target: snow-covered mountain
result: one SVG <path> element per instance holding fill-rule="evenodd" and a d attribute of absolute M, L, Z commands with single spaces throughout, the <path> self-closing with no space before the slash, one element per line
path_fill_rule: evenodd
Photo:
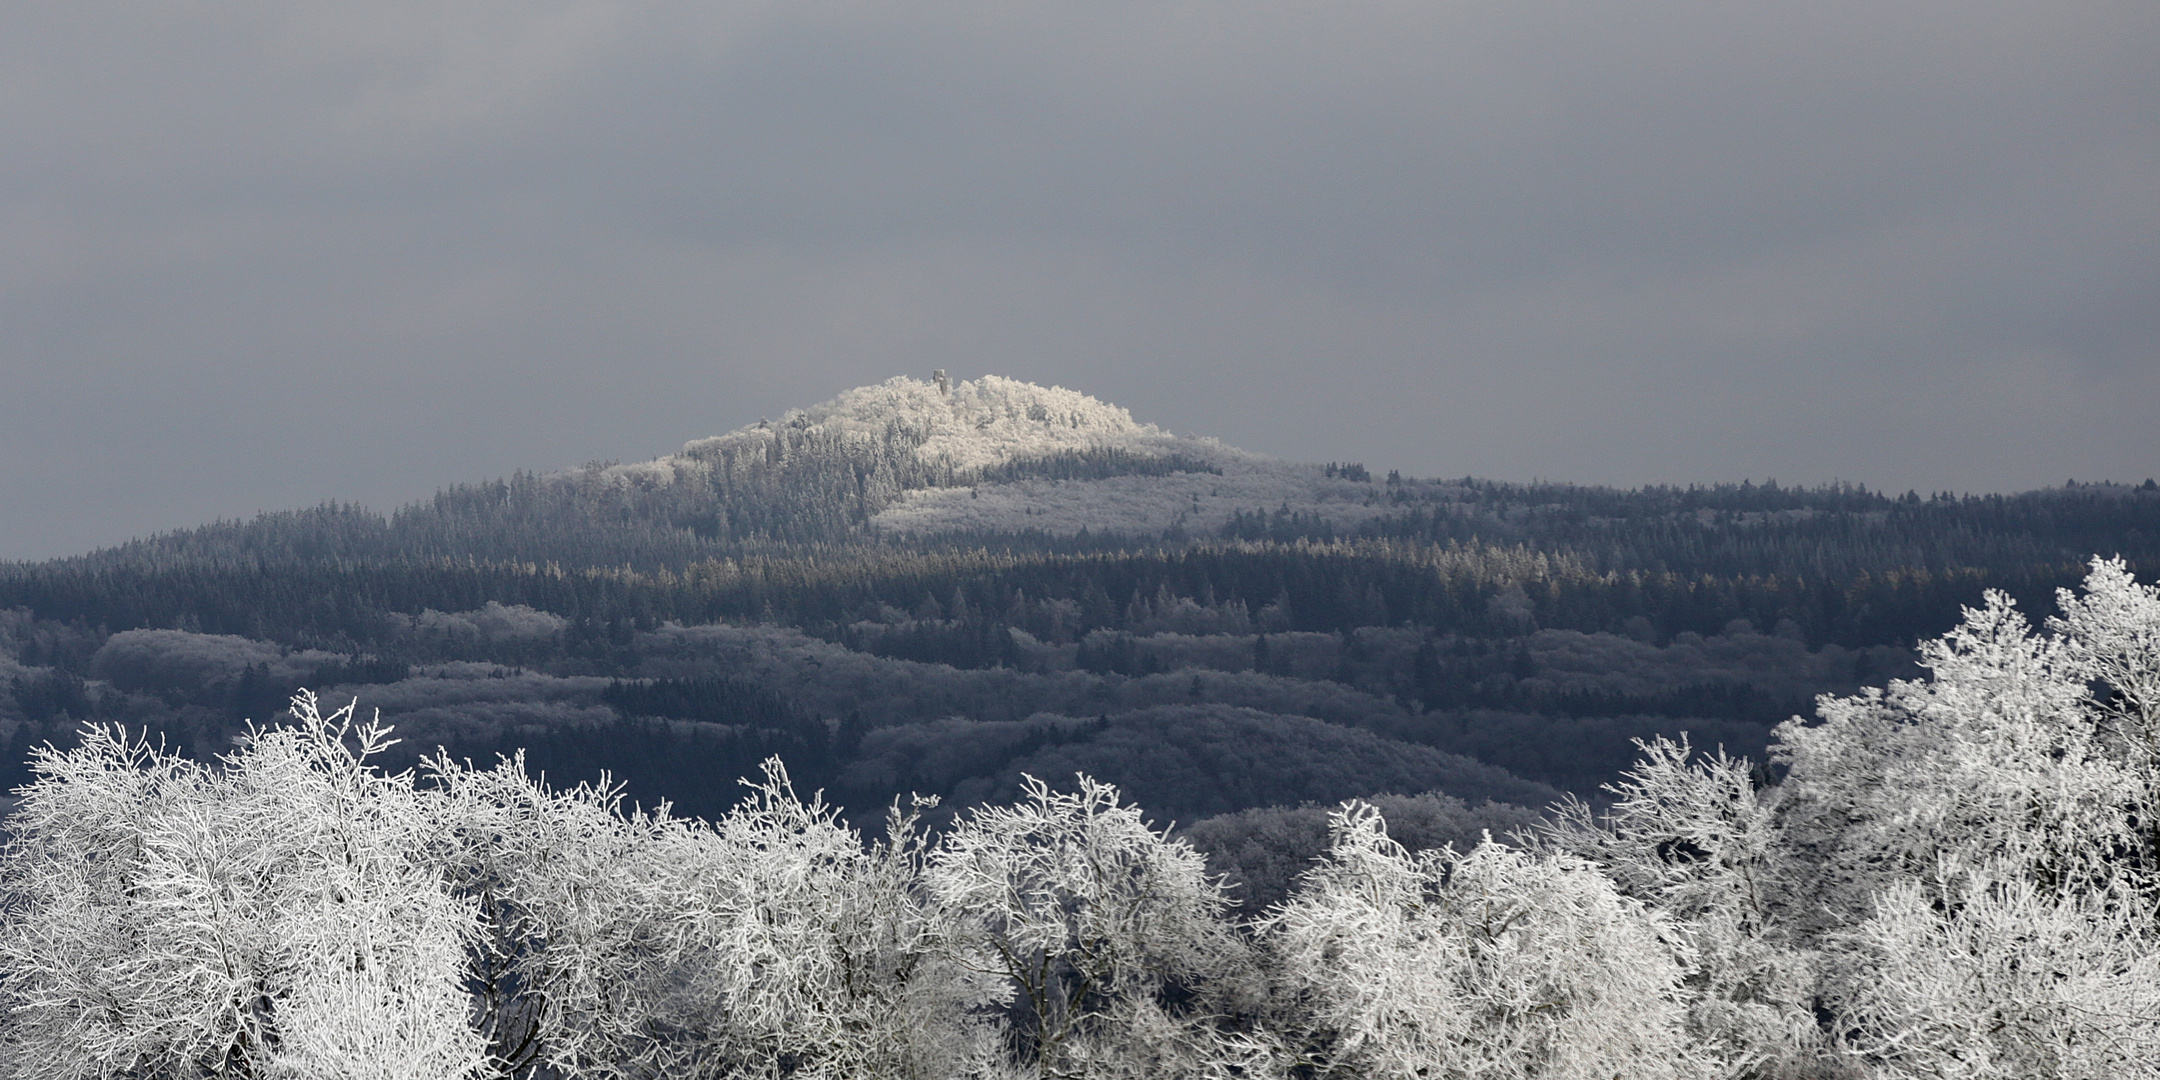
<path fill-rule="evenodd" d="M 965 531 L 1157 534 L 1169 529 L 1216 531 L 1239 512 L 1288 510 L 1346 528 L 1392 509 L 1381 485 L 1364 476 L 1250 453 L 1208 437 L 1181 436 L 1134 418 L 1128 410 L 1074 390 L 988 375 L 954 382 L 897 377 L 725 434 L 691 441 L 677 454 L 606 469 L 609 479 L 629 486 L 655 486 L 736 468 L 744 461 L 777 461 L 791 452 L 842 456 L 873 472 L 881 466 L 911 475 L 878 501 L 866 524 L 877 532 L 927 535 Z M 1094 466 L 1079 476 L 1041 466 L 1075 458 Z"/>
<path fill-rule="evenodd" d="M 1118 450 L 1139 457 L 1181 456 L 1216 464 L 1255 457 L 1213 439 L 1176 436 L 1155 425 L 1136 421 L 1128 410 L 1073 390 L 987 375 L 978 379 L 944 383 L 898 376 L 878 384 L 855 388 L 814 406 L 789 411 L 776 421 L 761 421 L 726 434 L 690 441 L 680 453 L 616 469 L 625 472 L 672 469 L 688 461 L 709 461 L 731 450 L 754 449 L 772 441 L 774 429 L 790 429 L 845 446 L 868 448 L 899 442 L 911 445 L 914 457 L 924 465 L 944 465 L 963 475 L 1010 462 L 1090 451 Z"/>

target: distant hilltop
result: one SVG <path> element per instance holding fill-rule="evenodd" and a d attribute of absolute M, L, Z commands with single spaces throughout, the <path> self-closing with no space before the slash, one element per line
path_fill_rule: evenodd
<path fill-rule="evenodd" d="M 1350 528 L 1399 508 L 1373 479 L 1360 465 L 1343 469 L 1282 461 L 1203 437 L 1182 436 L 1134 419 L 1128 410 L 1080 392 L 993 375 L 954 382 L 941 369 L 925 381 L 901 375 L 722 435 L 688 442 L 678 454 L 599 469 L 598 477 L 634 490 L 661 491 L 789 476 L 787 494 L 767 489 L 758 497 L 767 504 L 821 485 L 858 509 L 857 526 L 888 535 L 1024 532 L 1068 536 L 1085 531 L 1147 536 L 1170 530 L 1218 532 L 1242 512 L 1285 509 L 1330 528 Z M 863 478 L 853 490 L 838 475 Z"/>
<path fill-rule="evenodd" d="M 910 446 L 917 462 L 967 473 L 1012 462 L 1088 452 L 1119 451 L 1139 457 L 1184 456 L 1220 463 L 1257 457 L 1210 439 L 1182 437 L 1134 419 L 1128 410 L 1080 392 L 993 375 L 953 382 L 940 369 L 928 381 L 902 376 L 844 392 L 829 400 L 723 434 L 686 443 L 681 453 L 610 469 L 623 475 L 669 472 L 687 463 L 710 461 L 773 441 L 775 428 L 802 433 L 841 449 Z"/>

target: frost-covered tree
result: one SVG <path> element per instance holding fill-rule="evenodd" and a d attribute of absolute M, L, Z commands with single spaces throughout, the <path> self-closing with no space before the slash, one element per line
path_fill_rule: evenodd
<path fill-rule="evenodd" d="M 1226 906 L 1220 883 L 1208 878 L 1202 855 L 1151 827 L 1137 807 L 1120 805 L 1117 789 L 1081 775 L 1076 792 L 1062 794 L 1036 778 L 1026 777 L 1023 801 L 1011 807 L 986 806 L 969 811 L 930 856 L 925 879 L 928 892 L 965 944 L 971 966 L 1000 978 L 1006 1003 L 1017 1019 L 1012 1037 L 1019 1065 L 1041 1077 L 1200 1077 L 1226 1074 L 1240 1054 L 1212 1022 L 1209 1009 L 1237 990 L 1246 952 L 1223 917 Z"/>
<path fill-rule="evenodd" d="M 1624 893 L 1656 906 L 1687 937 L 1693 1035 L 1741 1075 L 1785 1075 L 1831 1064 L 1827 1042 L 1841 1048 L 1844 1064 L 1883 1077 L 2119 1076 L 2139 1072 L 2160 1054 L 2160 994 L 2155 994 L 2155 722 L 2160 719 L 2160 592 L 2137 583 L 2120 560 L 2095 560 L 2082 592 L 2060 594 L 2062 614 L 2037 635 L 2006 596 L 1992 592 L 1943 638 L 1919 646 L 1930 677 L 1818 703 L 1819 722 L 1780 726 L 1772 755 L 1789 768 L 1783 783 L 1759 790 L 1745 761 L 1692 758 L 1684 743 L 1649 742 L 1601 815 L 1580 804 L 1565 806 L 1543 841 L 1600 864 Z"/>
<path fill-rule="evenodd" d="M 1836 995 L 1848 1042 L 1882 1077 L 2014 1080 L 2036 1077 L 2094 1080 L 2151 1075 L 2160 1049 L 2160 949 L 2148 899 L 2113 888 L 2071 893 L 2038 884 L 2013 863 L 1967 867 L 1948 857 L 1933 875 L 1899 881 L 1876 895 L 1873 913 L 1839 943 L 1851 953 Z"/>
<path fill-rule="evenodd" d="M 1705 1064 L 1685 1030 L 1685 949 L 1665 919 L 1617 891 L 1597 867 L 1568 855 L 1529 853 L 1487 840 L 1465 855 L 1449 849 L 1410 855 L 1386 836 L 1384 822 L 1370 805 L 1350 804 L 1333 816 L 1334 846 L 1292 899 L 1258 923 L 1277 960 L 1283 992 L 1279 1038 L 1307 1071 L 1329 1077 L 1651 1078 L 1704 1076 Z"/>
<path fill-rule="evenodd" d="M 617 790 L 601 786 L 549 792 L 513 760 L 482 772 L 441 760 L 434 762 L 457 823 L 454 880 L 460 892 L 477 897 L 486 930 L 473 961 L 481 1024 L 491 1038 L 499 1071 L 520 1077 L 548 1067 L 579 1076 L 941 1078 L 968 1073 L 993 1049 L 970 1011 L 991 993 L 959 963 L 946 930 L 925 910 L 915 886 L 921 849 L 911 820 L 895 815 L 887 843 L 869 846 L 820 802 L 799 800 L 776 760 L 743 804 L 714 824 L 622 808 Z"/>
<path fill-rule="evenodd" d="M 2160 763 L 2160 589 L 2136 583 L 2122 559 L 2094 559 L 2082 594 L 2060 589 L 2057 602 L 2063 614 L 2047 623 L 2075 671 L 2091 683 L 2087 706 L 2097 723 L 2102 740 L 2141 779 L 2150 795 Z M 2160 838 L 2149 831 L 2144 840 L 2149 852 L 2160 845 Z M 2160 830 L 2160 821 L 2148 812 L 2143 818 L 2150 829 Z"/>
<path fill-rule="evenodd" d="M 380 723 L 355 723 L 351 705 L 325 718 L 305 691 L 293 700 L 296 727 L 253 730 L 213 768 L 109 728 L 90 729 L 77 749 L 36 751 L 36 775 L 10 819 L 0 881 L 6 904 L 0 931 L 0 1001 L 5 1007 L 0 1072 L 16 1077 L 132 1077 L 455 1078 L 473 1075 L 483 1062 L 480 1041 L 467 1023 L 462 959 L 475 922 L 471 905 L 452 896 L 430 859 L 432 818 L 409 773 L 383 775 L 369 760 L 391 742 Z"/>
<path fill-rule="evenodd" d="M 1847 698 L 1823 698 L 1817 724 L 1789 722 L 1778 729 L 1774 756 L 1790 767 L 1780 811 L 1789 844 L 1814 868 L 1810 900 L 1835 919 L 1865 915 L 1875 894 L 1897 882 L 1929 877 L 1946 854 L 1968 865 L 1999 863 L 2045 887 L 2075 891 L 2103 886 L 2139 859 L 2143 841 L 2136 814 L 2144 799 L 2144 769 L 2104 738 L 2086 675 L 2090 665 L 2059 638 L 2035 635 L 2007 596 L 1992 591 L 1949 635 L 1920 645 L 1921 660 L 1932 676 Z"/>
<path fill-rule="evenodd" d="M 1688 943 L 1689 1034 L 1729 1072 L 1746 1075 L 1801 1067 L 1826 1051 L 1813 1012 L 1815 950 L 1795 938 L 1782 915 L 1791 867 L 1774 818 L 1775 791 L 1759 791 L 1751 764 L 1719 752 L 1713 756 L 1695 755 L 1687 743 L 1659 738 L 1639 743 L 1641 760 L 1613 786 L 1611 807 L 1600 814 L 1585 802 L 1570 799 L 1538 833 L 1543 846 L 1581 856 L 1603 868 L 1621 892 L 1658 910 Z"/>
<path fill-rule="evenodd" d="M 1779 808 L 1781 842 L 1794 861 L 1795 918 L 1816 930 L 1826 950 L 1824 995 L 1840 1035 L 1879 1075 L 1901 1077 L 2116 1076 L 2160 1058 L 2160 1001 L 2154 998 L 2153 762 L 2150 739 L 2160 595 L 2134 581 L 2121 563 L 2096 559 L 2082 595 L 2065 593 L 2051 634 L 2034 634 L 2006 596 L 1993 592 L 1947 636 L 1920 647 L 1931 677 L 1820 704 L 1821 724 L 1781 726 L 1777 752 L 1790 767 Z"/>

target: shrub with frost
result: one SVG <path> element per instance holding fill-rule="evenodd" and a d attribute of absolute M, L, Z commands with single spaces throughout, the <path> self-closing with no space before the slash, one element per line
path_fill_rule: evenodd
<path fill-rule="evenodd" d="M 1073 793 L 1062 793 L 1029 776 L 1019 805 L 970 810 L 930 856 L 926 871 L 926 889 L 965 946 L 969 965 L 998 979 L 1014 1024 L 1011 1034 L 1016 1065 L 1040 1077 L 1197 1077 L 1232 1074 L 1241 1053 L 1217 1024 L 1241 987 L 1246 953 L 1223 917 L 1227 902 L 1199 852 L 1151 827 L 1137 807 L 1120 804 L 1117 789 L 1082 775 Z"/>
<path fill-rule="evenodd" d="M 2012 1080 L 2035 1077 L 2095 1080 L 2150 1075 L 2160 1048 L 2160 951 L 2148 900 L 2113 888 L 2068 893 L 2037 883 L 2012 863 L 1967 867 L 1948 857 L 1933 875 L 1896 882 L 1876 895 L 1873 913 L 1843 939 L 1852 961 L 1836 995 L 1849 1045 L 1883 1077 Z"/>
<path fill-rule="evenodd" d="M 1370 805 L 1350 804 L 1332 816 L 1333 847 L 1290 901 L 1258 922 L 1278 965 L 1284 1000 L 1278 1038 L 1308 1074 L 1331 1077 L 1639 1078 L 1703 1076 L 1703 1065 L 1686 1032 L 1685 949 L 1666 920 L 1618 892 L 1597 867 L 1569 855 L 1524 852 L 1487 840 L 1465 855 L 1448 849 L 1411 855 L 1387 837 L 1383 820 Z"/>
<path fill-rule="evenodd" d="M 0 1074 L 28 1078 L 148 1077 L 451 1078 L 475 1074 L 483 1049 L 467 1022 L 462 960 L 475 922 L 471 905 L 451 895 L 430 859 L 432 818 L 409 773 L 383 775 L 368 760 L 391 742 L 380 723 L 355 724 L 351 706 L 325 718 L 305 691 L 294 700 L 295 727 L 252 731 L 213 768 L 126 736 L 119 728 L 90 728 L 76 750 L 35 752 L 36 779 L 21 790 L 0 872 L 6 907 L 0 930 L 0 999 L 6 1010 Z"/>
<path fill-rule="evenodd" d="M 977 1069 L 993 1048 L 970 1010 L 990 993 L 959 964 L 945 928 L 926 911 L 914 886 L 921 849 L 911 819 L 894 816 L 888 843 L 869 846 L 820 802 L 799 800 L 776 760 L 745 802 L 713 824 L 657 812 L 625 811 L 612 787 L 548 791 L 513 760 L 485 772 L 438 759 L 433 765 L 447 795 L 457 841 L 450 858 L 457 890 L 478 900 L 486 930 L 473 958 L 481 1019 L 502 1072 L 528 1076 L 544 1067 L 592 1077 L 770 1076 L 941 1080 Z"/>
<path fill-rule="evenodd" d="M 1603 813 L 1571 798 L 1538 833 L 1541 846 L 1586 858 L 1609 873 L 1619 891 L 1658 910 L 1686 942 L 1690 1036 L 1729 1073 L 1745 1076 L 1805 1068 L 1828 1052 L 1812 1011 L 1817 951 L 1793 934 L 1782 903 L 1793 870 L 1774 818 L 1775 790 L 1760 791 L 1746 759 L 1695 754 L 1687 743 L 1658 738 L 1637 742 L 1642 756 L 1617 784 L 1607 786 L 1613 802 Z"/>

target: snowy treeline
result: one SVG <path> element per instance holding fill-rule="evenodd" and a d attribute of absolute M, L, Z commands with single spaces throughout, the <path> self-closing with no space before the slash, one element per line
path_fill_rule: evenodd
<path fill-rule="evenodd" d="M 1870 493 L 1864 486 L 1782 487 L 1773 482 L 1631 489 L 1375 475 L 1363 465 L 1286 462 L 1135 420 L 1126 409 L 1071 390 L 990 376 L 951 384 L 897 377 L 637 463 L 606 462 L 451 486 L 387 515 L 336 503 L 168 533 L 36 570 L 185 574 L 213 567 L 322 566 L 340 561 L 414 563 L 444 560 L 679 571 L 703 562 L 946 546 L 1083 551 L 1227 541 L 1369 540 L 1535 549 L 1578 559 L 1595 572 L 1836 579 L 1888 573 L 2050 570 L 2098 547 L 2149 560 L 2160 485 L 2085 484 L 2016 496 Z M 23 602 L 7 597 L 10 568 L 0 563 L 0 607 Z"/>
<path fill-rule="evenodd" d="M 1777 730 L 1775 784 L 1749 762 L 1651 740 L 1604 812 L 1576 802 L 1522 834 L 1411 854 L 1371 804 L 1349 803 L 1329 815 L 1329 845 L 1280 904 L 1236 911 L 1195 850 L 1099 782 L 1027 783 L 1018 803 L 966 810 L 935 835 L 899 806 L 874 843 L 791 785 L 776 761 L 736 809 L 710 822 L 627 808 L 608 788 L 548 789 L 513 759 L 485 769 L 440 756 L 409 772 L 377 769 L 389 732 L 298 697 L 296 727 L 259 730 L 213 767 L 103 728 L 69 751 L 45 750 L 8 826 L 0 952 L 0 1070 L 21 1077 L 1596 1077 L 2119 1077 L 2152 1075 L 2160 1037 L 2160 592 L 2101 560 L 2038 632 L 1998 593 L 1921 651 L 1930 676 L 1819 703 L 1819 720 Z"/>

